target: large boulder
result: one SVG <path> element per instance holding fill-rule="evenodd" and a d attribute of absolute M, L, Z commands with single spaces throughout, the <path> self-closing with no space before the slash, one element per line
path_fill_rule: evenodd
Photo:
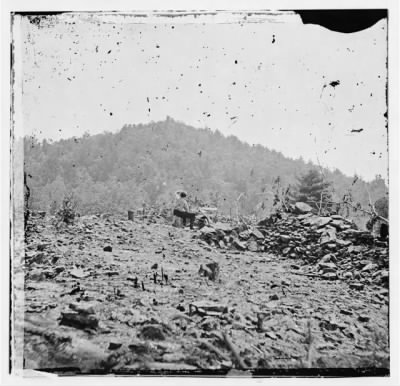
<path fill-rule="evenodd" d="M 303 202 L 297 202 L 294 206 L 294 212 L 298 214 L 305 214 L 311 212 L 313 208 L 309 205 Z"/>

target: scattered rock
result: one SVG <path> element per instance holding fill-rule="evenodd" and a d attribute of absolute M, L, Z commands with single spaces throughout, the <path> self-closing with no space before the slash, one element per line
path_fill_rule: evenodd
<path fill-rule="evenodd" d="M 280 237 L 280 241 L 285 244 L 289 243 L 291 239 L 292 238 L 288 235 L 281 235 Z"/>
<path fill-rule="evenodd" d="M 164 353 L 162 357 L 163 362 L 180 362 L 184 360 L 185 359 L 185 355 L 182 353 Z"/>
<path fill-rule="evenodd" d="M 362 322 L 368 322 L 370 319 L 370 317 L 366 315 L 359 315 L 358 318 L 359 321 Z"/>
<path fill-rule="evenodd" d="M 245 240 L 245 241 L 249 239 L 250 235 L 250 231 L 246 230 L 244 231 L 239 233 L 239 237 L 241 240 Z"/>
<path fill-rule="evenodd" d="M 245 250 L 246 248 L 246 244 L 243 244 L 245 243 L 238 241 L 240 240 L 235 239 L 232 243 L 237 249 L 241 250 Z"/>
<path fill-rule="evenodd" d="M 258 239 L 264 239 L 264 236 L 258 229 L 254 228 L 251 230 L 251 234 L 253 235 Z"/>
<path fill-rule="evenodd" d="M 217 280 L 217 279 L 219 275 L 219 264 L 215 262 L 211 262 L 204 265 L 200 265 L 199 271 L 199 275 L 207 277 L 208 279 L 213 281 Z"/>
<path fill-rule="evenodd" d="M 37 264 L 43 264 L 46 260 L 46 254 L 42 252 L 38 252 L 40 253 L 34 253 L 33 255 L 26 255 L 26 259 L 29 256 L 29 260 L 28 260 L 30 264 L 36 263 Z"/>
<path fill-rule="evenodd" d="M 323 279 L 332 280 L 338 279 L 337 278 L 337 277 L 336 273 L 330 272 L 326 273 L 325 272 L 322 276 Z"/>
<path fill-rule="evenodd" d="M 108 348 L 108 350 L 114 350 L 119 349 L 122 345 L 122 343 L 110 342 Z"/>
<path fill-rule="evenodd" d="M 333 263 L 332 262 L 324 263 L 321 262 L 321 260 L 318 264 L 319 268 L 327 272 L 333 272 L 337 270 L 337 266 Z"/>
<path fill-rule="evenodd" d="M 119 275 L 119 272 L 118 271 L 114 271 L 108 270 L 110 271 L 106 271 L 103 273 L 109 276 L 115 276 Z"/>
<path fill-rule="evenodd" d="M 75 268 L 71 270 L 70 273 L 71 276 L 77 278 L 85 278 L 89 276 L 90 276 L 90 272 L 85 272 L 83 269 Z"/>
<path fill-rule="evenodd" d="M 247 249 L 252 252 L 257 252 L 259 250 L 258 243 L 254 240 L 248 242 Z"/>
<path fill-rule="evenodd" d="M 390 282 L 389 281 L 389 271 L 385 270 L 382 270 L 380 274 L 381 282 L 386 283 Z"/>
<path fill-rule="evenodd" d="M 378 267 L 377 264 L 370 263 L 366 265 L 365 265 L 361 271 L 362 272 L 371 271 L 375 271 L 377 268 Z"/>
<path fill-rule="evenodd" d="M 110 246 L 105 246 L 103 249 L 103 251 L 108 252 L 112 252 L 112 247 Z"/>
<path fill-rule="evenodd" d="M 364 288 L 364 284 L 357 282 L 353 282 L 355 283 L 350 283 L 349 286 L 351 289 L 359 290 L 362 290 Z"/>
<path fill-rule="evenodd" d="M 46 279 L 46 276 L 43 271 L 39 270 L 37 270 L 29 273 L 29 279 L 35 281 L 42 281 Z"/>
<path fill-rule="evenodd" d="M 225 305 L 219 303 L 204 301 L 196 301 L 198 302 L 194 302 L 189 305 L 189 315 L 193 314 L 194 312 L 206 315 L 217 315 L 223 313 L 227 313 L 229 308 Z"/>
<path fill-rule="evenodd" d="M 150 351 L 150 347 L 148 343 L 147 342 L 137 341 L 133 341 L 135 342 L 131 342 L 128 346 L 129 349 L 135 353 L 135 354 L 140 355 L 148 354 Z"/>
<path fill-rule="evenodd" d="M 352 244 L 353 243 L 349 240 L 345 240 L 339 239 L 337 238 L 336 240 L 336 244 L 341 247 L 346 247 Z"/>
<path fill-rule="evenodd" d="M 351 272 L 346 272 L 343 274 L 343 278 L 346 279 L 352 279 L 353 277 L 353 273 Z"/>
<path fill-rule="evenodd" d="M 145 325 L 142 329 L 140 333 L 140 336 L 145 339 L 154 340 L 164 340 L 166 339 L 165 334 L 165 329 L 160 325 Z"/>
<path fill-rule="evenodd" d="M 56 251 L 62 264 L 50 262 L 55 253 L 45 231 L 38 238 L 44 239 L 29 246 L 25 260 L 26 278 L 25 295 L 29 295 L 26 310 L 28 317 L 42 314 L 55 326 L 46 329 L 50 339 L 57 339 L 51 335 L 66 331 L 73 337 L 89 334 L 95 345 L 109 350 L 106 355 L 117 359 L 119 369 L 127 368 L 140 370 L 147 369 L 155 363 L 155 369 L 176 369 L 182 365 L 197 369 L 223 369 L 238 365 L 234 356 L 217 338 L 219 332 L 226 330 L 244 363 L 250 368 L 255 359 L 268 352 L 266 363 L 271 366 L 270 358 L 285 367 L 290 366 L 304 354 L 302 349 L 307 331 L 305 320 L 311 316 L 312 332 L 316 339 L 316 346 L 326 351 L 319 354 L 334 356 L 352 346 L 357 355 L 367 349 L 365 343 L 370 326 L 361 324 L 376 319 L 383 325 L 384 316 L 378 313 L 388 307 L 388 247 L 370 243 L 362 230 L 358 233 L 352 224 L 333 216 L 328 224 L 318 227 L 319 221 L 311 225 L 306 222 L 317 217 L 310 212 L 298 215 L 284 213 L 271 224 L 266 223 L 259 227 L 229 225 L 213 227 L 199 243 L 193 241 L 201 232 L 190 232 L 190 238 L 185 230 L 175 230 L 176 235 L 163 238 L 172 228 L 151 227 L 145 222 L 140 221 L 138 230 L 122 236 L 123 224 L 118 225 L 116 234 L 112 234 L 113 222 L 109 221 L 102 231 L 100 221 L 91 225 L 91 234 L 86 234 L 85 227 L 67 230 L 56 243 L 60 249 Z M 211 283 L 207 280 L 199 280 L 196 271 L 201 262 L 207 279 L 213 277 L 213 267 L 204 262 L 217 258 L 224 273 L 222 281 Z M 111 255 L 88 252 L 80 246 L 92 237 L 91 249 L 99 245 L 123 245 Z M 168 269 L 169 277 L 168 284 L 158 280 L 153 284 L 153 273 L 148 268 L 159 269 L 161 258 L 164 271 Z M 29 267 L 28 261 L 39 253 L 44 253 L 40 269 L 36 266 Z M 336 232 L 336 242 L 321 243 L 322 236 L 330 232 Z M 59 327 L 53 316 L 64 303 L 70 308 L 60 314 Z M 207 344 L 199 345 L 199 340 L 206 341 L 220 351 L 211 350 Z M 365 289 L 363 293 L 348 292 L 348 288 Z M 321 276 L 327 280 L 347 279 L 331 283 L 318 280 Z M 265 313 L 259 329 L 258 313 Z M 224 248 L 224 257 L 213 248 Z M 39 244 L 46 244 L 42 251 L 37 251 Z M 119 295 L 121 290 L 127 294 L 124 300 Z M 141 290 L 140 282 L 145 283 L 146 291 Z M 204 246 L 215 253 L 204 253 Z M 130 222 L 131 230 L 136 226 L 136 222 Z M 157 249 L 156 245 L 165 245 L 165 249 Z M 226 295 L 220 288 L 226 284 Z M 51 303 L 42 294 L 50 295 Z M 36 274 L 40 282 L 32 281 Z M 257 253 L 246 253 L 257 248 Z M 368 309 L 369 300 L 374 304 Z M 155 244 L 147 244 L 147 238 Z M 364 315 L 367 309 L 372 314 Z M 85 331 L 74 331 L 71 327 Z M 290 269 L 298 271 L 289 274 Z M 90 276 L 90 280 L 80 280 Z"/>
<path fill-rule="evenodd" d="M 61 315 L 60 325 L 64 325 L 69 326 L 80 329 L 97 329 L 99 322 L 95 315 L 85 313 L 73 312 L 62 312 Z"/>
<path fill-rule="evenodd" d="M 95 304 L 91 303 L 88 303 L 77 302 L 69 304 L 69 308 L 76 312 L 81 313 L 79 314 L 94 315 L 95 313 Z"/>
<path fill-rule="evenodd" d="M 273 340 L 277 340 L 278 338 L 275 333 L 271 331 L 267 331 L 265 334 L 265 336 Z"/>
<path fill-rule="evenodd" d="M 200 328 L 206 331 L 214 331 L 219 330 L 220 326 L 220 324 L 218 320 L 212 317 L 207 317 L 203 319 L 203 320 L 200 324 Z"/>
<path fill-rule="evenodd" d="M 335 262 L 336 260 L 336 259 L 335 255 L 334 255 L 330 253 L 325 255 L 320 259 L 319 264 Z"/>

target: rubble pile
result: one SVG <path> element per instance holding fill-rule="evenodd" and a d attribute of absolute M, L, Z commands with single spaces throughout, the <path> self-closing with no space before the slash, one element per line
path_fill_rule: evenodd
<path fill-rule="evenodd" d="M 241 251 L 266 252 L 292 259 L 301 259 L 304 263 L 312 268 L 308 273 L 318 274 L 325 279 L 359 280 L 360 288 L 365 284 L 375 283 L 387 286 L 389 276 L 388 269 L 389 259 L 388 242 L 376 240 L 370 232 L 357 229 L 356 225 L 350 220 L 338 215 L 327 216 L 323 217 L 313 214 L 310 207 L 303 203 L 297 203 L 294 207 L 295 211 L 291 213 L 282 213 L 268 218 L 259 222 L 257 226 L 251 227 L 242 225 L 232 228 L 225 224 L 219 223 L 201 229 L 200 238 L 209 244 L 218 248 L 235 249 Z"/>

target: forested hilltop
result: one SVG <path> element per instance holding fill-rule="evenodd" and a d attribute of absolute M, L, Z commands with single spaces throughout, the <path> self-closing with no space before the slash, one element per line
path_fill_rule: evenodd
<path fill-rule="evenodd" d="M 312 169 L 321 171 L 317 165 L 287 158 L 280 153 L 259 145 L 252 146 L 233 136 L 226 136 L 208 129 L 197 129 L 167 117 L 165 121 L 146 124 L 126 125 L 117 133 L 105 133 L 91 136 L 86 134 L 79 138 L 72 138 L 55 142 L 42 141 L 29 137 L 24 138 L 25 169 L 31 193 L 30 206 L 34 209 L 55 211 L 66 194 L 73 193 L 78 202 L 79 212 L 84 213 L 94 213 L 102 211 L 123 211 L 144 205 L 155 206 L 170 205 L 175 190 L 186 189 L 191 199 L 206 205 L 217 206 L 221 212 L 228 214 L 239 209 L 242 214 L 262 216 L 272 208 L 277 179 L 281 188 L 291 187 L 291 191 L 295 191 L 298 178 Z M 367 208 L 369 201 L 368 193 L 374 201 L 386 194 L 387 188 L 382 178 L 378 176 L 368 184 L 356 176 L 348 178 L 338 170 L 333 171 L 324 169 L 321 173 L 330 184 L 332 200 L 340 201 L 345 194 L 351 194 L 354 201 Z"/>

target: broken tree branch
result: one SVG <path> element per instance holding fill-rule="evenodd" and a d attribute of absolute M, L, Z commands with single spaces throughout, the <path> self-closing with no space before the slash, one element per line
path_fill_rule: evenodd
<path fill-rule="evenodd" d="M 228 361 L 230 358 L 227 356 L 220 350 L 211 343 L 208 341 L 204 339 L 198 339 L 199 344 L 204 347 L 206 348 L 210 351 L 214 352 L 219 358 L 223 360 Z"/>
<path fill-rule="evenodd" d="M 245 370 L 248 368 L 247 367 L 240 356 L 236 348 L 230 340 L 228 336 L 225 332 L 222 332 L 222 336 L 224 340 L 225 343 L 232 353 L 234 357 L 236 363 L 240 370 Z"/>
<path fill-rule="evenodd" d="M 348 205 L 354 209 L 359 210 L 364 213 L 369 214 L 367 215 L 373 216 L 387 223 L 389 223 L 389 220 L 373 212 L 365 210 L 366 209 L 360 208 L 348 202 L 346 202 L 346 205 Z M 344 204 L 342 203 L 332 201 L 327 201 L 327 203 L 339 205 Z M 313 203 L 317 203 L 317 202 L 313 200 L 309 200 L 306 202 Z"/>

